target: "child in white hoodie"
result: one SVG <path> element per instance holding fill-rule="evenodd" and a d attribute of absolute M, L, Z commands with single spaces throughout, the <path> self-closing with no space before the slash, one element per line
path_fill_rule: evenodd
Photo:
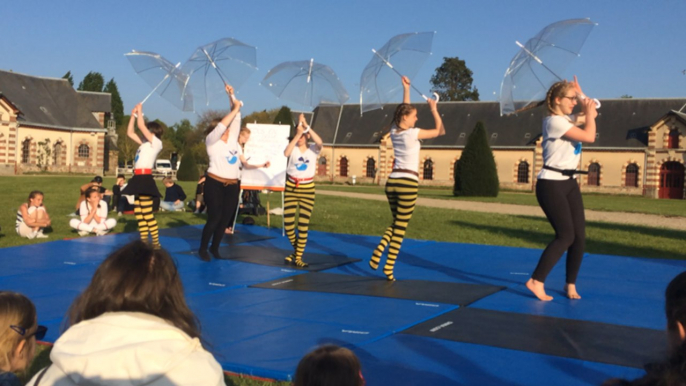
<path fill-rule="evenodd" d="M 28 384 L 33 385 L 38 376 L 40 385 L 118 384 L 159 386 L 164 385 L 225 385 L 221 367 L 211 354 L 203 348 L 197 318 L 187 306 L 180 277 L 173 260 L 165 250 L 158 250 L 140 241 L 136 241 L 111 254 L 99 267 L 88 287 L 73 303 L 69 312 L 70 327 L 55 343 L 50 355 L 52 365 L 37 374 Z"/>

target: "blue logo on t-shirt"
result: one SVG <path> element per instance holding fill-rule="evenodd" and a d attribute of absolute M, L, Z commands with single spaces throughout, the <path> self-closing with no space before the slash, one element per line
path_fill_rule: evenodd
<path fill-rule="evenodd" d="M 226 157 L 227 162 L 232 165 L 236 163 L 238 159 L 237 155 L 236 157 L 237 151 L 230 151 L 228 152 L 232 155 L 228 157 Z"/>
<path fill-rule="evenodd" d="M 582 149 L 582 144 L 581 142 L 577 142 L 574 148 L 574 153 L 575 155 L 579 155 L 581 153 Z"/>
<path fill-rule="evenodd" d="M 303 171 L 307 169 L 308 168 L 309 160 L 305 159 L 302 157 L 300 157 L 295 164 L 295 166 L 298 171 Z"/>
<path fill-rule="evenodd" d="M 134 165 L 138 162 L 139 156 L 141 151 L 140 148 L 139 148 L 136 153 L 134 160 Z"/>

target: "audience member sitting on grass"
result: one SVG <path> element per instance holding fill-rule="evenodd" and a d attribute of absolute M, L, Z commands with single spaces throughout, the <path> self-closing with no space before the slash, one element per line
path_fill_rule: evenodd
<path fill-rule="evenodd" d="M 108 213 L 106 201 L 101 200 L 101 196 L 97 187 L 91 187 L 85 193 L 86 199 L 81 203 L 79 211 L 80 215 L 80 219 L 71 219 L 69 223 L 70 227 L 75 228 L 80 236 L 85 236 L 91 233 L 95 233 L 98 237 L 105 235 L 116 226 L 117 220 L 113 218 L 107 218 Z"/>
<path fill-rule="evenodd" d="M 194 208 L 194 213 L 198 214 L 201 213 L 205 213 L 206 207 L 204 200 L 204 189 L 206 176 L 204 173 L 200 178 L 197 184 L 196 189 L 196 193 L 195 200 L 193 208 Z M 190 201 L 189 204 L 190 206 Z"/>
<path fill-rule="evenodd" d="M 160 202 L 160 209 L 168 211 L 185 211 L 184 208 L 185 206 L 184 201 L 187 197 L 181 186 L 177 184 L 170 177 L 165 177 L 163 180 L 163 184 L 165 185 L 166 189 L 164 201 Z"/>
<path fill-rule="evenodd" d="M 359 360 L 353 352 L 348 349 L 334 345 L 325 345 L 309 353 L 302 358 L 297 367 L 293 384 L 295 386 L 365 386 L 365 381 L 361 371 L 361 366 Z"/>
<path fill-rule="evenodd" d="M 224 385 L 223 371 L 217 361 L 201 344 L 199 322 L 185 301 L 181 278 L 173 260 L 165 250 L 155 250 L 152 246 L 141 241 L 135 241 L 112 253 L 97 269 L 89 285 L 70 307 L 67 317 L 69 327 L 54 344 L 50 356 L 52 362 L 40 381 L 40 386 L 61 385 L 146 385 L 150 386 L 173 385 Z M 40 372 L 27 384 L 33 385 Z"/>
<path fill-rule="evenodd" d="M 76 215 L 80 215 L 79 211 L 82 203 L 85 199 L 85 193 L 89 188 L 93 187 L 97 188 L 102 195 L 104 200 L 109 207 L 110 202 L 110 198 L 113 193 L 102 186 L 103 180 L 101 176 L 95 176 L 90 182 L 85 184 L 80 187 L 80 195 L 76 205 Z"/>
<path fill-rule="evenodd" d="M 43 203 L 44 196 L 41 191 L 35 190 L 30 193 L 27 202 L 22 204 L 17 211 L 15 228 L 18 235 L 29 239 L 40 238 L 47 238 L 48 236 L 43 233 L 44 228 L 49 227 L 51 223 L 50 217 Z"/>
<path fill-rule="evenodd" d="M 127 185 L 125 176 L 122 173 L 117 176 L 116 182 L 112 189 L 112 210 L 116 210 L 118 215 L 120 216 L 127 212 L 133 213 L 134 207 L 135 196 L 127 195 L 122 195 L 121 190 Z"/>
<path fill-rule="evenodd" d="M 0 340 L 0 386 L 21 386 L 21 382 L 14 372 L 25 370 L 31 362 L 35 353 L 36 340 L 43 338 L 48 328 L 37 325 L 37 316 L 35 306 L 28 298 L 21 294 L 7 291 L 1 291 L 0 296 Z"/>
<path fill-rule="evenodd" d="M 686 385 L 686 272 L 682 272 L 669 283 L 665 292 L 665 308 L 667 323 L 667 331 L 669 342 L 669 356 L 667 360 L 661 363 L 645 365 L 646 375 L 642 378 L 631 381 L 612 379 L 605 382 L 602 386 L 679 386 Z"/>

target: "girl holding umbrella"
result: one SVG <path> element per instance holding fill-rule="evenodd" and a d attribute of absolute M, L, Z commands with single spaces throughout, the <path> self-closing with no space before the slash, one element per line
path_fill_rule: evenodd
<path fill-rule="evenodd" d="M 251 165 L 247 164 L 238 141 L 241 119 L 240 110 L 242 103 L 233 96 L 234 91 L 231 86 L 225 84 L 225 89 L 232 103 L 230 112 L 220 120 L 213 120 L 205 131 L 209 164 L 204 190 L 204 198 L 207 208 L 208 217 L 206 225 L 203 229 L 199 253 L 201 259 L 208 262 L 211 258 L 210 253 L 216 258 L 221 258 L 218 249 L 227 225 L 238 202 L 240 190 L 240 171 L 242 166 L 249 168 L 268 167 L 270 162 L 260 165 Z M 210 241 L 212 242 L 208 252 Z"/>
<path fill-rule="evenodd" d="M 300 267 L 308 267 L 307 263 L 303 262 L 302 258 L 307 241 L 309 223 L 315 200 L 315 188 L 314 179 L 317 157 L 321 152 L 323 145 L 322 139 L 307 124 L 303 114 L 300 114 L 298 124 L 295 135 L 285 149 L 284 154 L 288 159 L 287 175 L 284 202 L 284 225 L 286 234 L 294 249 L 294 253 L 285 258 L 285 262 Z M 298 224 L 295 223 L 295 215 L 299 207 Z M 308 147 L 308 139 L 313 139 L 314 143 Z M 298 231 L 296 236 L 296 226 Z"/>
<path fill-rule="evenodd" d="M 564 252 L 567 251 L 565 292 L 570 299 L 580 299 L 575 284 L 582 260 L 585 244 L 585 217 L 581 193 L 575 177 L 581 154 L 581 143 L 594 143 L 596 136 L 596 104 L 594 100 L 583 95 L 576 77 L 573 82 L 561 81 L 552 85 L 548 91 L 545 102 L 550 115 L 543 119 L 543 153 L 544 165 L 537 178 L 536 189 L 537 200 L 555 231 L 555 238 L 545 249 L 536 268 L 525 286 L 541 301 L 549 301 L 553 298 L 545 293 L 544 284 L 547 276 Z M 582 105 L 582 113 L 574 115 L 571 113 L 578 102 Z"/>
<path fill-rule="evenodd" d="M 151 174 L 157 156 L 163 147 L 161 139 L 164 129 L 156 122 L 145 122 L 143 117 L 142 104 L 138 103 L 132 111 L 127 130 L 127 136 L 140 145 L 134 159 L 134 174 L 125 188 L 121 190 L 122 195 L 135 195 L 134 213 L 137 220 L 142 241 L 148 242 L 148 234 L 152 240 L 152 244 L 155 249 L 160 249 L 158 226 L 153 214 L 153 197 L 162 197 Z M 134 119 L 136 119 L 138 128 L 147 142 L 143 142 L 134 129 Z"/>
<path fill-rule="evenodd" d="M 420 146 L 419 140 L 434 138 L 445 134 L 445 129 L 441 118 L 437 110 L 437 101 L 432 99 L 427 99 L 435 124 L 435 128 L 424 130 L 415 127 L 417 120 L 417 109 L 410 104 L 410 80 L 403 75 L 402 79 L 403 89 L 403 103 L 396 108 L 391 128 L 390 135 L 394 151 L 394 158 L 393 169 L 386 184 L 385 191 L 393 217 L 393 222 L 386 230 L 379 244 L 373 253 L 369 263 L 370 267 L 375 270 L 379 267 L 381 257 L 386 248 L 390 243 L 386 262 L 383 271 L 389 281 L 396 281 L 393 272 L 395 263 L 409 222 L 413 214 L 418 192 L 418 170 Z"/>

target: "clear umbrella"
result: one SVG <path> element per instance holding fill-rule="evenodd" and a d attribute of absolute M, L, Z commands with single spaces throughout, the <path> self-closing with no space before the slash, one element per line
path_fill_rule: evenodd
<path fill-rule="evenodd" d="M 125 55 L 138 75 L 142 77 L 153 89 L 142 101 L 144 104 L 150 96 L 156 92 L 165 99 L 183 111 L 194 111 L 194 102 L 192 92 L 187 87 L 189 76 L 178 68 L 180 64 L 174 65 L 156 52 L 133 51 Z"/>
<path fill-rule="evenodd" d="M 523 45 L 517 41 L 520 51 L 515 55 L 506 71 L 501 85 L 500 102 L 501 115 L 513 114 L 539 105 L 545 98 L 548 88 L 563 78 L 558 74 L 563 74 L 572 60 L 578 57 L 581 49 L 591 31 L 596 24 L 587 19 L 571 19 L 550 24 Z M 596 105 L 600 108 L 600 104 L 596 99 Z"/>
<path fill-rule="evenodd" d="M 334 104 L 341 105 L 349 99 L 347 91 L 334 71 L 328 66 L 310 60 L 286 62 L 280 64 L 271 69 L 260 84 L 268 89 L 278 97 L 311 107 L 315 107 L 321 104 Z"/>
<path fill-rule="evenodd" d="M 190 86 L 196 95 L 202 95 L 207 106 L 218 95 L 224 95 L 224 85 L 228 84 L 237 89 L 257 70 L 256 53 L 256 48 L 233 38 L 224 38 L 205 45 L 196 49 L 186 63 L 182 67 L 182 71 L 190 75 Z"/>
<path fill-rule="evenodd" d="M 405 76 L 411 79 L 415 76 L 420 68 L 431 53 L 433 39 L 435 32 L 425 32 L 421 33 L 410 33 L 398 35 L 392 38 L 379 50 L 372 50 L 374 54 L 362 73 L 360 83 L 360 99 L 361 113 L 380 108 L 385 104 L 397 100 L 402 91 L 402 85 L 398 77 Z M 412 86 L 425 100 L 426 98 L 416 87 Z"/>

